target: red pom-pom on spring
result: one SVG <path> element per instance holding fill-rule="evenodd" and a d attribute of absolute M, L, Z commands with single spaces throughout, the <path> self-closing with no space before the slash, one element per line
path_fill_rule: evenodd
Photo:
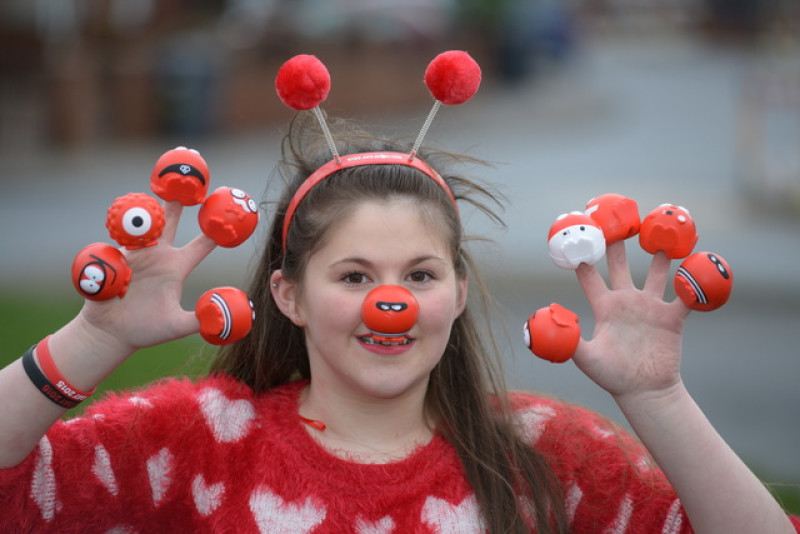
<path fill-rule="evenodd" d="M 478 90 L 481 80 L 481 71 L 479 66 L 469 54 L 463 51 L 448 51 L 440 54 L 431 61 L 425 72 L 425 82 L 435 99 L 447 105 L 457 105 L 468 101 Z"/>
<path fill-rule="evenodd" d="M 282 102 L 290 108 L 300 111 L 314 108 L 327 98 L 331 84 L 329 72 L 321 61 L 313 55 L 297 55 L 285 62 L 278 71 L 275 82 L 276 91 Z"/>

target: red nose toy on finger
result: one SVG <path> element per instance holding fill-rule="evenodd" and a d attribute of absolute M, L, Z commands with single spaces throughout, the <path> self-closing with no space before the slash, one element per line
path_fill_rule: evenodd
<path fill-rule="evenodd" d="M 138 249 L 156 245 L 158 239 L 161 235 L 165 224 L 164 209 L 153 197 L 143 193 L 129 193 L 116 199 L 109 208 L 107 212 L 106 226 L 109 231 L 110 237 L 129 250 Z"/>
<path fill-rule="evenodd" d="M 220 187 L 211 194 L 202 205 L 198 213 L 198 220 L 201 230 L 219 246 L 230 248 L 238 246 L 251 236 L 258 224 L 259 216 L 256 203 L 251 196 L 239 189 L 228 187 Z"/>
<path fill-rule="evenodd" d="M 410 291 L 401 286 L 390 285 L 378 286 L 369 292 L 362 304 L 362 319 L 365 325 L 371 332 L 373 337 L 380 341 L 392 342 L 404 338 L 407 333 L 417 321 L 419 314 L 419 303 Z"/>
<path fill-rule="evenodd" d="M 533 313 L 524 325 L 523 331 L 526 344 L 533 354 L 540 358 L 556 363 L 562 363 L 568 361 L 573 355 L 580 340 L 580 329 L 578 316 L 573 312 L 554 302 L 548 307 L 542 308 Z"/>
<path fill-rule="evenodd" d="M 238 341 L 247 335 L 251 330 L 255 315 L 252 303 L 244 292 L 234 287 L 219 287 L 210 290 L 201 295 L 196 304 L 195 314 L 200 323 L 200 334 L 205 341 L 214 345 L 226 345 Z"/>
<path fill-rule="evenodd" d="M 730 267 L 722 257 L 716 254 L 708 252 L 698 252 L 690 256 L 683 261 L 675 274 L 673 283 L 676 294 L 688 308 L 698 311 L 712 311 L 724 305 L 728 300 L 732 290 L 733 275 Z"/>
<path fill-rule="evenodd" d="M 588 215 L 578 211 L 560 215 L 550 228 L 548 236 L 548 245 L 550 257 L 556 265 L 564 269 L 575 270 L 582 262 L 591 265 L 596 263 L 605 255 L 606 243 L 601 227 Z"/>
<path fill-rule="evenodd" d="M 618 194 L 610 193 L 595 197 L 587 203 L 585 211 L 602 230 L 607 245 L 630 238 L 639 233 L 641 223 L 637 203 L 633 200 Z"/>
<path fill-rule="evenodd" d="M 651 254 L 661 251 L 670 259 L 684 258 L 691 253 L 698 239 L 695 223 L 688 211 L 684 207 L 668 204 L 663 204 L 653 210 L 643 219 L 640 230 L 639 239 L 642 249 Z"/>
<path fill-rule="evenodd" d="M 184 206 L 190 206 L 202 203 L 206 196 L 209 186 L 210 175 L 208 167 L 205 161 L 198 151 L 181 146 L 166 152 L 158 159 L 151 173 L 150 184 L 152 191 L 165 201 L 177 201 Z"/>
<path fill-rule="evenodd" d="M 71 271 L 73 284 L 81 296 L 90 300 L 100 301 L 109 300 L 115 297 L 124 297 L 131 279 L 132 272 L 125 257 L 116 247 L 103 243 L 95 243 L 87 246 L 78 253 L 74 259 Z"/>

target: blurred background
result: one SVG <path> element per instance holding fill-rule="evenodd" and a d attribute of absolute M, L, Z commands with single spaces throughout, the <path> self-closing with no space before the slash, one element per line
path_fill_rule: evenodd
<path fill-rule="evenodd" d="M 800 7 L 791 0 L 169 0 L 5 0 L 0 5 L 0 363 L 5 364 L 76 314 L 82 302 L 70 285 L 69 270 L 73 256 L 87 243 L 110 240 L 104 228 L 105 209 L 118 195 L 147 190 L 150 170 L 161 153 L 179 144 L 199 149 L 210 166 L 212 186 L 235 185 L 264 200 L 275 198 L 269 186 L 282 135 L 292 115 L 277 99 L 272 84 L 279 65 L 297 52 L 317 55 L 332 73 L 332 90 L 323 107 L 329 114 L 356 118 L 374 129 L 414 138 L 433 102 L 421 79 L 428 62 L 443 49 L 466 49 L 483 67 L 483 84 L 475 99 L 459 107 L 441 109 L 425 143 L 492 163 L 466 170 L 490 183 L 509 199 L 502 227 L 466 210 L 467 229 L 493 241 L 473 248 L 499 306 L 495 326 L 513 387 L 543 391 L 590 407 L 624 423 L 612 400 L 570 364 L 554 365 L 535 359 L 522 344 L 521 325 L 534 310 L 557 301 L 579 314 L 585 335 L 591 334 L 592 317 L 572 273 L 556 268 L 548 258 L 545 235 L 558 214 L 581 209 L 593 196 L 614 191 L 638 201 L 642 216 L 663 202 L 680 204 L 692 211 L 701 237 L 697 249 L 717 252 L 731 263 L 736 283 L 730 303 L 713 313 L 691 315 L 685 335 L 684 380 L 716 428 L 793 510 L 800 511 L 800 447 L 800 354 L 795 337 L 800 321 Z M 196 337 L 141 352 L 113 374 L 104 388 L 132 388 L 166 374 L 202 372 L 208 350 Z M 216 250 L 189 279 L 185 296 L 187 310 L 204 290 L 218 285 L 244 285 L 265 228 L 242 247 Z M 633 238 L 627 246 L 637 280 L 643 279 L 649 260 Z M 197 233 L 196 209 L 186 208 L 178 239 L 185 242 Z"/>

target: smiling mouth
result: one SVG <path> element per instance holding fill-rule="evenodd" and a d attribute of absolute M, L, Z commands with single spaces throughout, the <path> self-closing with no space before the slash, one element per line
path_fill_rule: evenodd
<path fill-rule="evenodd" d="M 389 336 L 373 334 L 370 334 L 358 337 L 359 341 L 365 344 L 369 345 L 392 346 L 401 346 L 411 344 L 414 340 L 411 338 L 404 335 L 402 336 Z"/>

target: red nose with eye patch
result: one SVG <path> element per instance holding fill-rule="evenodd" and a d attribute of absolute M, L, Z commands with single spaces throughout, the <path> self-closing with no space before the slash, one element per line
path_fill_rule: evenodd
<path fill-rule="evenodd" d="M 369 292 L 362 304 L 362 319 L 367 328 L 374 334 L 385 336 L 402 336 L 412 328 L 418 319 L 419 311 L 419 303 L 410 291 L 401 286 L 385 285 L 377 287 Z"/>

